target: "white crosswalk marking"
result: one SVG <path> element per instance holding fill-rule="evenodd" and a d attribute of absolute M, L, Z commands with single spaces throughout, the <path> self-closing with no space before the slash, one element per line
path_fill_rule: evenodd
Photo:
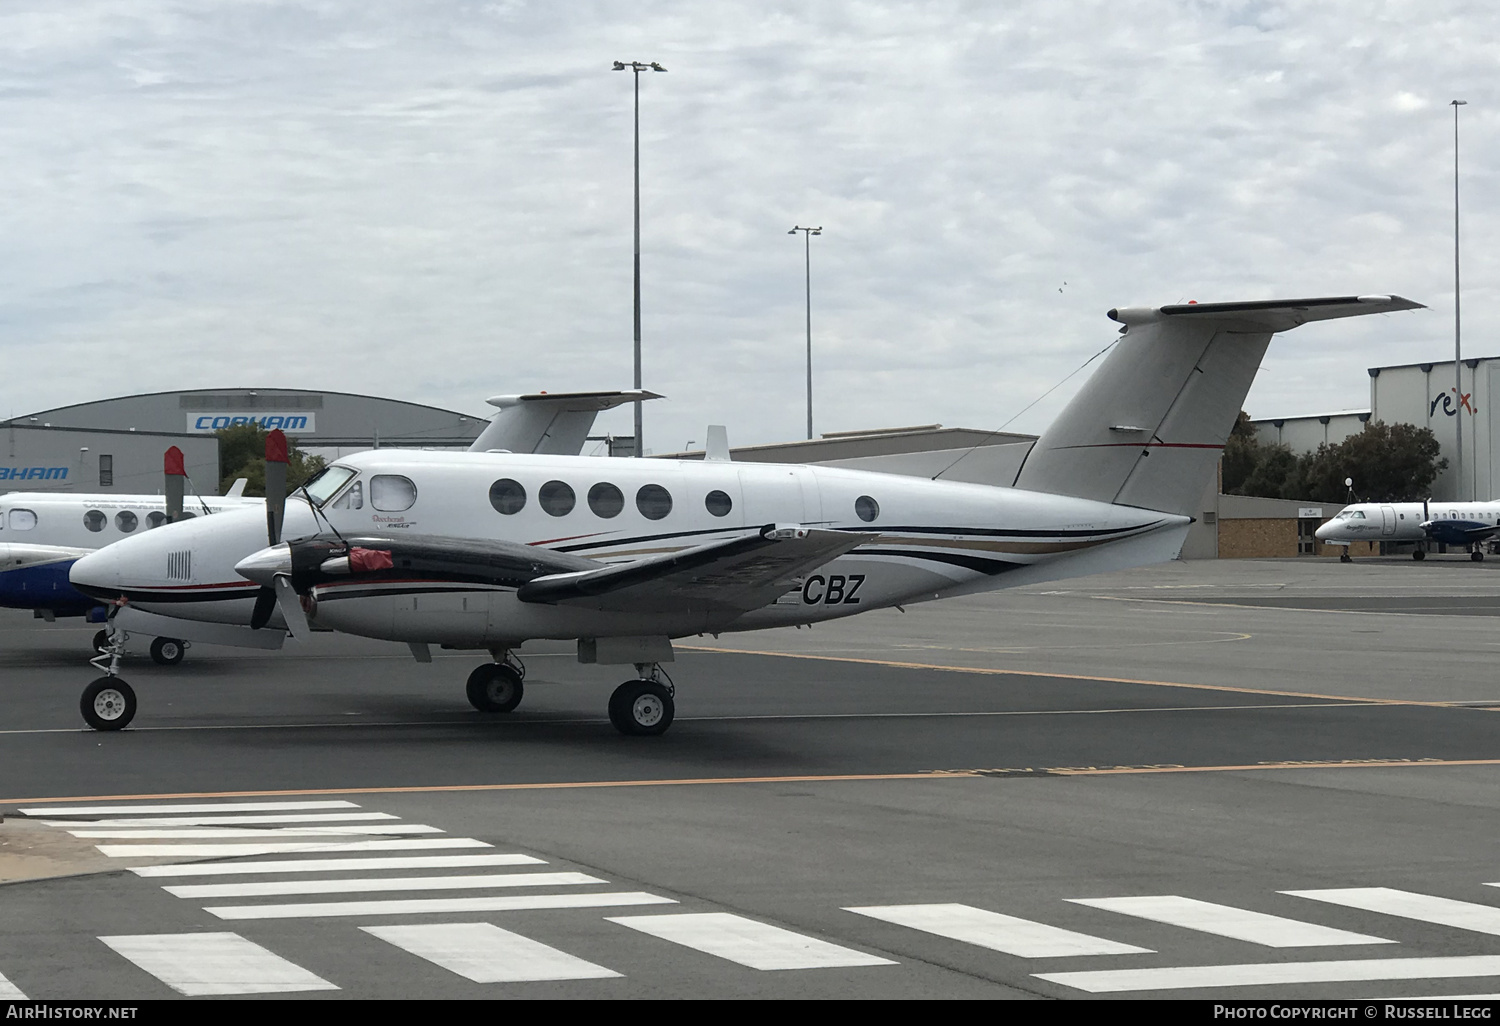
<path fill-rule="evenodd" d="M 1484 905 L 1390 888 L 1377 887 L 1284 891 L 1280 893 L 1492 935 L 1500 936 L 1500 907 Z"/>
<path fill-rule="evenodd" d="M 4 976 L 0 974 L 0 999 L 19 1000 L 27 1000 L 27 996 Z"/>
<path fill-rule="evenodd" d="M 1040 958 L 1116 954 L 1150 953 L 1147 949 L 957 903 L 848 907 L 847 911 L 1023 958 Z"/>
<path fill-rule="evenodd" d="M 607 892 L 587 894 L 489 896 L 466 898 L 401 899 L 344 902 L 317 902 L 239 906 L 205 907 L 204 911 L 226 920 L 282 919 L 377 915 L 393 915 L 607 907 L 636 905 L 675 904 L 675 900 L 643 892 Z"/>
<path fill-rule="evenodd" d="M 140 857 L 221 858 L 301 852 L 318 853 L 480 848 L 494 847 L 490 843 L 470 838 L 443 837 L 345 842 L 316 841 L 247 843 L 197 843 L 96 845 L 97 850 L 109 857 Z"/>
<path fill-rule="evenodd" d="M 482 889 L 517 887 L 578 886 L 608 883 L 604 879 L 577 872 L 552 872 L 546 873 L 467 874 L 431 877 L 380 877 L 166 886 L 162 889 L 178 897 L 188 899 L 393 891 Z"/>
<path fill-rule="evenodd" d="M 85 839 L 191 839 L 260 837 L 275 838 L 296 836 L 384 835 L 442 833 L 439 828 L 418 824 L 393 823 L 380 825 L 368 825 L 249 828 L 245 829 L 227 828 L 87 828 L 66 830 L 73 836 Z"/>
<path fill-rule="evenodd" d="M 19 809 L 20 814 L 30 817 L 42 817 L 127 814 L 170 814 L 183 813 L 305 811 L 324 809 L 356 809 L 361 807 L 352 802 L 340 800 L 322 801 L 244 802 L 222 802 L 186 804 L 55 806 Z"/>
<path fill-rule="evenodd" d="M 1277 985 L 1500 976 L 1500 956 L 1461 956 L 1197 966 L 1062 972 L 1034 974 L 1037 978 L 1092 993 L 1117 993 L 1135 991 Z"/>
<path fill-rule="evenodd" d="M 71 829 L 105 827 L 115 828 L 128 827 L 177 827 L 200 826 L 352 822 L 361 821 L 392 821 L 400 818 L 392 814 L 377 812 L 332 812 L 308 814 L 220 815 L 165 816 L 80 821 L 72 820 L 40 820 L 43 825 L 64 827 Z"/>
<path fill-rule="evenodd" d="M 187 933 L 183 934 L 113 936 L 98 938 L 118 953 L 178 992 L 188 996 L 230 995 L 331 990 L 340 988 L 297 965 L 234 933 Z"/>
<path fill-rule="evenodd" d="M 606 917 L 611 922 L 759 970 L 777 970 L 846 967 L 897 964 L 890 960 L 833 944 L 729 913 L 696 913 L 688 914 Z"/>
<path fill-rule="evenodd" d="M 1290 947 L 1396 943 L 1385 939 L 1175 895 L 1092 899 L 1067 899 L 1073 903 L 1266 946 L 1281 948 Z"/>
<path fill-rule="evenodd" d="M 621 974 L 485 922 L 400 926 L 360 927 L 366 932 L 477 983 L 525 982 L 615 978 Z"/>
<path fill-rule="evenodd" d="M 222 863 L 196 863 L 156 866 L 130 867 L 130 871 L 142 877 L 210 876 L 376 870 L 491 867 L 498 866 L 544 865 L 544 860 L 522 854 L 507 853 L 503 854 L 419 856 L 372 856 L 338 859 L 286 859 Z"/>

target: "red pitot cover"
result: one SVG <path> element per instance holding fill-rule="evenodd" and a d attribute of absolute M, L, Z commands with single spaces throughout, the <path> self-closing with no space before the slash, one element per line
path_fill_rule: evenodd
<path fill-rule="evenodd" d="M 394 565 L 391 552 L 384 550 L 375 550 L 358 547 L 351 547 L 348 556 L 351 572 L 370 572 L 385 569 L 392 569 Z"/>
<path fill-rule="evenodd" d="M 164 474 L 175 476 L 186 476 L 184 461 L 184 455 L 178 447 L 172 446 L 164 453 Z"/>
<path fill-rule="evenodd" d="M 285 434 L 279 429 L 274 429 L 266 436 L 265 453 L 266 462 L 288 463 L 288 444 Z"/>

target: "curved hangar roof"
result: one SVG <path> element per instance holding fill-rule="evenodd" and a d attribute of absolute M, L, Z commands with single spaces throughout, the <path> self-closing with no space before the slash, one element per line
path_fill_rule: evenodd
<path fill-rule="evenodd" d="M 57 427 L 205 434 L 227 426 L 255 422 L 269 428 L 277 427 L 311 445 L 368 445 L 377 435 L 382 446 L 468 446 L 486 425 L 489 419 L 404 401 L 334 391 L 266 388 L 180 390 L 127 396 L 55 408 L 13 419 L 16 424 L 47 424 Z"/>

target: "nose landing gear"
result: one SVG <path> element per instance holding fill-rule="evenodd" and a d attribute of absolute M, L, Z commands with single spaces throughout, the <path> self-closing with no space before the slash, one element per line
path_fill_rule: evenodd
<path fill-rule="evenodd" d="M 80 710 L 85 721 L 92 729 L 103 731 L 120 730 L 129 724 L 135 715 L 137 704 L 135 693 L 129 685 L 118 677 L 118 664 L 129 636 L 127 632 L 116 628 L 108 632 L 105 648 L 90 663 L 106 674 L 92 681 L 84 690 L 80 699 Z"/>
<path fill-rule="evenodd" d="M 674 687 L 669 676 L 656 664 L 635 664 L 640 678 L 622 683 L 612 694 L 608 706 L 611 723 L 623 734 L 631 736 L 649 736 L 663 734 L 672 723 L 675 714 Z"/>

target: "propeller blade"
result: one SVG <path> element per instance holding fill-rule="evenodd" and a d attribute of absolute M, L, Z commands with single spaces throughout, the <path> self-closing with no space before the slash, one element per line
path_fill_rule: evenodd
<path fill-rule="evenodd" d="M 257 630 L 265 627 L 277 605 L 277 595 L 273 588 L 263 586 L 258 591 L 252 613 L 250 624 L 251 628 Z"/>
<path fill-rule="evenodd" d="M 273 429 L 266 437 L 265 454 L 266 508 L 269 544 L 275 546 L 280 540 L 285 507 L 288 460 L 288 449 L 286 435 L 279 429 Z"/>
<path fill-rule="evenodd" d="M 180 519 L 183 511 L 186 475 L 183 452 L 178 447 L 172 446 L 164 453 L 164 465 L 167 522 L 174 522 Z"/>
<path fill-rule="evenodd" d="M 290 633 L 297 638 L 305 637 L 310 631 L 308 620 L 289 576 L 279 574 L 274 578 L 276 604 L 280 611 Z"/>

